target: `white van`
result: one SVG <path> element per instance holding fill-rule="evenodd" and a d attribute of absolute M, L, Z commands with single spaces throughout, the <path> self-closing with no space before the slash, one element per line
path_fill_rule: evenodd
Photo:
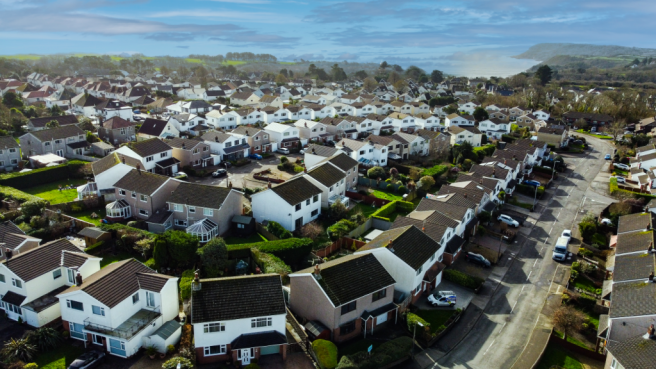
<path fill-rule="evenodd" d="M 568 247 L 569 239 L 566 237 L 559 237 L 556 242 L 554 250 L 552 255 L 552 259 L 558 261 L 565 261 L 568 253 Z"/>

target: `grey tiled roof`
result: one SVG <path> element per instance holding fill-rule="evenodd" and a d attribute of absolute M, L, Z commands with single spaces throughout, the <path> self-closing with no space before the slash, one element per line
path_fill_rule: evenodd
<path fill-rule="evenodd" d="M 613 318 L 647 315 L 653 315 L 656 310 L 656 283 L 647 283 L 643 281 L 634 282 L 614 283 L 612 289 L 612 306 L 610 310 L 610 317 Z"/>
<path fill-rule="evenodd" d="M 183 182 L 175 189 L 169 198 L 167 202 L 215 209 L 219 209 L 231 191 L 230 189 L 222 187 L 188 183 L 189 182 Z"/>
<path fill-rule="evenodd" d="M 2 150 L 12 148 L 19 148 L 19 145 L 17 141 L 11 136 L 0 136 L 0 150 Z"/>
<path fill-rule="evenodd" d="M 616 255 L 619 255 L 627 253 L 637 252 L 642 251 L 646 251 L 653 242 L 653 232 L 651 229 L 650 231 L 638 232 L 632 232 L 620 234 L 617 237 Z"/>
<path fill-rule="evenodd" d="M 62 260 L 62 251 L 79 252 L 81 251 L 69 241 L 65 239 L 60 239 L 43 244 L 38 247 L 13 256 L 10 260 L 5 260 L 1 262 L 22 280 L 26 282 L 32 280 L 61 266 Z"/>
<path fill-rule="evenodd" d="M 615 266 L 613 270 L 613 281 L 618 282 L 627 281 L 640 279 L 641 280 L 647 279 L 652 272 L 655 272 L 654 268 L 655 266 L 655 258 L 653 253 L 639 253 L 635 254 L 615 255 Z"/>
<path fill-rule="evenodd" d="M 393 253 L 400 259 L 415 270 L 420 268 L 426 261 L 440 249 L 440 245 L 430 237 L 415 226 L 410 226 L 401 228 L 393 229 L 384 232 L 361 248 L 364 250 L 385 247 L 389 248 L 389 242 L 392 241 Z"/>
<path fill-rule="evenodd" d="M 338 169 L 330 163 L 324 163 L 307 172 L 307 175 L 311 177 L 323 185 L 329 187 L 337 183 L 341 180 L 345 178 L 345 173 Z"/>
<path fill-rule="evenodd" d="M 642 213 L 640 214 L 634 214 L 622 216 L 619 218 L 618 227 L 618 234 L 628 232 L 648 229 L 651 224 L 651 217 L 650 213 Z"/>
<path fill-rule="evenodd" d="M 286 310 L 280 276 L 276 274 L 265 274 L 224 278 L 206 279 L 199 280 L 201 285 L 200 290 L 192 290 L 191 310 L 192 314 L 192 323 L 213 322 L 285 314 Z"/>
<path fill-rule="evenodd" d="M 339 153 L 339 154 L 332 157 L 327 160 L 342 170 L 347 172 L 358 166 L 358 162 L 354 159 L 347 155 L 343 153 Z"/>
<path fill-rule="evenodd" d="M 80 123 L 75 115 L 64 115 L 62 116 L 54 116 L 48 117 L 32 118 L 28 121 L 35 127 L 38 128 L 43 128 L 49 122 L 53 120 L 57 121 L 60 126 L 75 124 Z"/>
<path fill-rule="evenodd" d="M 298 177 L 289 181 L 287 181 L 271 189 L 275 193 L 288 203 L 291 205 L 296 205 L 316 195 L 321 194 L 321 190 L 306 179 L 302 177 Z"/>
<path fill-rule="evenodd" d="M 609 340 L 607 346 L 608 351 L 612 354 L 615 359 L 621 364 L 623 368 L 629 369 L 649 369 L 654 368 L 656 355 L 656 340 L 643 338 L 642 335 L 619 341 L 613 340 Z"/>
<path fill-rule="evenodd" d="M 42 142 L 47 141 L 58 139 L 62 139 L 72 137 L 83 135 L 83 136 L 87 133 L 75 125 L 67 125 L 55 128 L 36 131 L 30 132 L 32 135 Z"/>
<path fill-rule="evenodd" d="M 158 138 L 153 138 L 142 141 L 128 143 L 128 147 L 143 158 L 166 151 L 173 149 L 168 144 Z"/>
<path fill-rule="evenodd" d="M 408 217 L 398 216 L 395 220 L 391 227 L 392 228 L 399 228 L 408 226 L 413 225 L 422 230 L 435 241 L 439 243 L 444 235 L 446 231 L 447 227 L 441 224 L 421 220 Z"/>
<path fill-rule="evenodd" d="M 358 254 L 344 257 L 325 263 L 319 264 L 321 279 L 317 281 L 335 307 L 343 305 L 359 298 L 373 293 L 394 284 L 395 281 L 373 254 Z M 297 272 L 293 274 L 313 273 L 313 268 L 308 268 Z"/>
<path fill-rule="evenodd" d="M 139 194 L 151 195 L 167 181 L 169 177 L 147 172 L 146 171 L 133 169 L 129 172 L 113 186 L 117 188 L 135 192 Z"/>
<path fill-rule="evenodd" d="M 310 144 L 305 150 L 306 153 L 309 154 L 327 157 L 334 155 L 338 152 L 338 149 L 336 149 L 332 147 L 313 144 Z"/>

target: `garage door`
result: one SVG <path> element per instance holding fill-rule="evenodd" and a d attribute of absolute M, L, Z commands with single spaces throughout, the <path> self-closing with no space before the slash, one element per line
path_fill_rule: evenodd
<path fill-rule="evenodd" d="M 280 346 L 276 345 L 275 346 L 271 346 L 263 347 L 260 349 L 260 355 L 265 355 L 276 354 L 280 353 Z"/>
<path fill-rule="evenodd" d="M 376 324 L 379 325 L 387 321 L 388 314 L 386 313 L 385 313 L 376 317 Z"/>

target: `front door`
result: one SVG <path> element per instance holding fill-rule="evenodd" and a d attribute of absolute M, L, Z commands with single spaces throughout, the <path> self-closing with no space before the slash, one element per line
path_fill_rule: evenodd
<path fill-rule="evenodd" d="M 250 364 L 251 358 L 251 351 L 252 349 L 248 348 L 250 349 L 241 349 L 240 352 L 240 358 L 242 366 L 244 366 Z"/>
<path fill-rule="evenodd" d="M 300 229 L 303 225 L 303 217 L 299 217 L 301 218 L 296 219 L 295 224 L 295 230 L 300 230 Z"/>

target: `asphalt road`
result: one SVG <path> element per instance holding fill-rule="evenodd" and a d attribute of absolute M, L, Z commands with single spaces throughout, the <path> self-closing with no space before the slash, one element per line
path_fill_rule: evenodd
<path fill-rule="evenodd" d="M 524 243 L 515 255 L 484 313 L 467 336 L 460 343 L 448 342 L 448 336 L 441 340 L 433 349 L 426 352 L 436 361 L 430 367 L 437 368 L 510 368 L 523 351 L 534 327 L 556 272 L 557 268 L 568 267 L 552 260 L 551 256 L 555 241 L 564 229 L 575 229 L 575 222 L 587 210 L 599 211 L 612 200 L 594 190 L 595 186 L 590 186 L 597 179 L 597 188 L 603 188 L 603 175 L 597 176 L 606 164 L 603 158 L 605 153 L 609 152 L 611 145 L 598 139 L 590 139 L 594 147 L 584 156 L 578 155 L 564 156 L 569 168 L 547 192 L 548 196 L 540 201 L 543 211 L 530 233 L 523 239 Z M 579 240 L 573 240 L 569 251 L 575 251 Z"/>

